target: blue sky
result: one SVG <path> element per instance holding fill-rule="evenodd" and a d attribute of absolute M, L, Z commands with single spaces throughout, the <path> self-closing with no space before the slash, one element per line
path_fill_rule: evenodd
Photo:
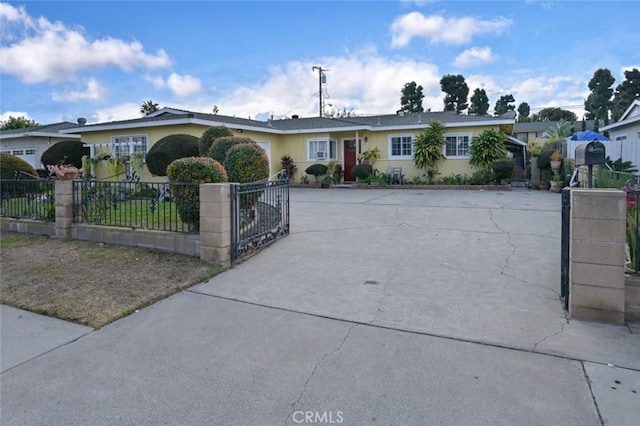
<path fill-rule="evenodd" d="M 640 31 L 634 22 L 640 14 L 640 3 L 635 1 L 417 1 L 233 1 L 187 1 L 93 2 L 28 1 L 0 3 L 0 119 L 22 114 L 43 124 L 85 117 L 92 123 L 140 117 L 139 107 L 147 99 L 164 106 L 207 112 L 217 106 L 220 114 L 256 118 L 318 115 L 318 74 L 311 69 L 315 65 L 327 69 L 324 89 L 326 109 L 349 110 L 362 115 L 394 113 L 400 107 L 400 92 L 404 84 L 413 80 L 424 87 L 424 107 L 437 111 L 444 109 L 439 81 L 444 74 L 463 74 L 472 92 L 478 87 L 486 90 L 492 107 L 501 95 L 513 93 L 517 103 L 526 102 L 535 110 L 558 105 L 582 115 L 588 82 L 597 68 L 609 68 L 619 84 L 625 69 L 640 68 Z"/>

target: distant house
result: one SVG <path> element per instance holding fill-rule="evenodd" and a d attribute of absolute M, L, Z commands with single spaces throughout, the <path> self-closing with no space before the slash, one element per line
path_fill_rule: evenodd
<path fill-rule="evenodd" d="M 636 167 L 640 167 L 640 99 L 635 99 L 617 122 L 600 128 L 601 133 L 607 131 L 613 144 L 612 152 L 606 154 L 613 160 L 616 160 L 620 158 L 624 161 L 631 161 Z"/>
<path fill-rule="evenodd" d="M 73 128 L 77 128 L 78 124 L 67 122 L 57 123 L 26 128 L 7 130 L 0 131 L 0 151 L 14 155 L 24 160 L 28 163 L 35 169 L 41 169 L 45 167 L 41 164 L 41 156 L 43 152 L 56 143 L 65 140 L 81 140 L 80 134 L 64 134 L 60 133 L 61 130 Z"/>
<path fill-rule="evenodd" d="M 446 144 L 442 149 L 446 158 L 438 167 L 441 177 L 453 174 L 472 174 L 474 170 L 469 163 L 469 148 L 473 138 L 488 129 L 501 130 L 508 135 L 512 134 L 515 120 L 496 117 L 463 115 L 449 112 L 435 112 L 339 118 L 300 118 L 296 116 L 286 119 L 261 121 L 227 116 L 194 112 L 170 108 L 164 108 L 142 118 L 81 126 L 61 130 L 66 135 L 81 136 L 83 142 L 92 149 L 92 156 L 100 149 L 108 149 L 113 157 L 124 153 L 145 152 L 159 140 L 173 134 L 184 134 L 200 137 L 207 128 L 214 126 L 226 126 L 237 136 L 249 137 L 256 141 L 266 152 L 269 158 L 272 176 L 280 171 L 280 157 L 290 155 L 298 165 L 299 177 L 310 164 L 334 161 L 343 166 L 345 181 L 356 181 L 351 174 L 352 167 L 358 163 L 358 156 L 366 150 L 378 148 L 382 155 L 374 166 L 383 173 L 389 166 L 402 167 L 405 178 L 409 179 L 424 174 L 424 170 L 417 170 L 413 163 L 413 140 L 434 120 L 443 122 L 446 127 Z M 510 136 L 507 146 L 517 156 L 523 156 L 526 144 Z M 147 179 L 153 177 L 142 173 L 141 178 Z"/>
<path fill-rule="evenodd" d="M 535 122 L 516 122 L 514 125 L 513 136 L 522 141 L 527 142 L 534 141 L 544 143 L 549 136 L 549 129 L 556 127 L 559 121 L 539 121 Z M 594 123 L 593 120 L 584 121 L 584 130 L 582 121 L 577 121 L 572 123 L 572 133 L 579 132 L 585 130 L 593 130 Z"/>

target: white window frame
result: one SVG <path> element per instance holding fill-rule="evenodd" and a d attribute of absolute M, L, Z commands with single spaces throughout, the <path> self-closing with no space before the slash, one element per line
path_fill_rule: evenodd
<path fill-rule="evenodd" d="M 337 160 L 337 140 L 326 137 L 322 137 L 318 138 L 307 138 L 307 161 L 324 161 Z M 319 152 L 327 154 L 323 157 L 318 156 Z"/>
<path fill-rule="evenodd" d="M 413 159 L 415 134 L 411 133 L 407 133 L 403 134 L 393 134 L 389 135 L 388 140 L 388 158 L 391 160 L 409 160 Z M 394 139 L 400 139 L 400 154 L 393 155 L 393 147 Z M 405 147 L 403 145 L 407 142 L 401 139 L 410 138 L 410 153 L 406 153 Z"/>
<path fill-rule="evenodd" d="M 622 142 L 627 140 L 627 135 L 625 134 L 621 135 L 616 136 L 615 140 L 618 141 Z"/>
<path fill-rule="evenodd" d="M 149 148 L 148 135 L 146 134 L 133 134 L 131 135 L 116 135 L 111 137 L 110 147 L 111 155 L 116 158 L 120 158 L 124 156 L 129 156 L 133 153 L 140 152 L 147 154 Z M 121 149 L 126 145 L 126 150 Z"/>
<path fill-rule="evenodd" d="M 456 138 L 456 155 L 448 155 L 447 150 L 448 140 L 443 146 L 443 155 L 448 159 L 468 159 L 471 157 L 468 153 L 470 146 L 471 148 L 473 138 L 472 137 L 472 133 L 445 133 L 444 136 L 445 140 L 448 138 Z M 461 142 L 460 138 L 463 138 L 466 137 L 468 142 L 466 154 L 460 154 L 461 149 L 460 146 Z"/>

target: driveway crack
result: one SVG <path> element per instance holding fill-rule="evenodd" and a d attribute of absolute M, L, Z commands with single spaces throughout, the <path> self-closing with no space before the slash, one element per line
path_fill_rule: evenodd
<path fill-rule="evenodd" d="M 541 344 L 548 339 L 552 338 L 564 332 L 565 328 L 565 326 L 569 324 L 569 321 L 565 313 L 565 322 L 561 325 L 561 329 L 558 331 L 554 333 L 552 333 L 544 337 L 540 340 L 534 344 L 532 351 L 533 352 L 537 352 L 537 347 Z"/>
<path fill-rule="evenodd" d="M 507 256 L 503 265 L 501 269 L 501 274 L 510 276 L 505 271 L 508 266 L 512 256 L 516 253 L 517 249 L 515 245 L 511 240 L 511 234 L 507 231 L 500 227 L 500 225 L 495 221 L 493 209 L 489 209 L 490 221 L 501 233 L 506 234 L 507 238 L 507 243 L 511 248 L 511 253 Z"/>
<path fill-rule="evenodd" d="M 290 420 L 295 412 L 296 407 L 300 402 L 303 398 L 307 390 L 308 385 L 322 364 L 326 359 L 342 349 L 349 337 L 352 330 L 361 324 L 354 324 L 349 327 L 346 333 L 339 345 L 332 351 L 324 354 L 320 360 L 316 363 L 307 379 L 305 380 L 303 388 L 298 397 L 291 405 L 291 409 L 285 421 L 285 425 L 289 425 L 289 418 Z"/>

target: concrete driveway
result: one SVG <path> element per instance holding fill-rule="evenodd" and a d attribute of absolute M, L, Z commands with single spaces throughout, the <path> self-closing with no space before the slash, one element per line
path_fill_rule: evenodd
<path fill-rule="evenodd" d="M 407 425 L 448 424 L 564 424 L 569 425 L 636 424 L 640 402 L 640 330 L 636 325 L 612 326 L 566 319 L 559 297 L 560 196 L 536 191 L 436 191 L 416 190 L 292 189 L 292 234 L 228 272 L 101 329 L 80 335 L 37 356 L 16 362 L 2 373 L 2 424 L 222 424 L 255 425 L 321 423 Z M 3 354 L 8 343 L 3 309 Z M 29 331 L 28 321 L 20 329 Z"/>

